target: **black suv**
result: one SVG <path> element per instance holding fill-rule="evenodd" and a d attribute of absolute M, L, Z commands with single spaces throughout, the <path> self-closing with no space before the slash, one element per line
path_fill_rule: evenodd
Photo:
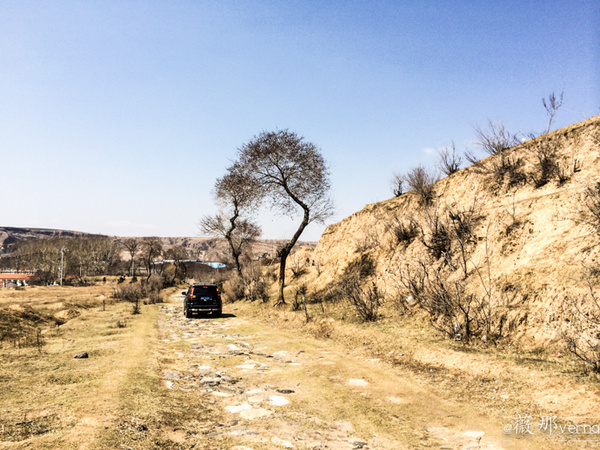
<path fill-rule="evenodd" d="M 221 295 L 218 288 L 215 284 L 207 283 L 199 283 L 191 285 L 187 292 L 181 292 L 185 296 L 183 308 L 185 317 L 190 318 L 195 314 L 199 314 L 209 312 L 216 316 L 220 316 L 222 312 L 222 304 Z"/>

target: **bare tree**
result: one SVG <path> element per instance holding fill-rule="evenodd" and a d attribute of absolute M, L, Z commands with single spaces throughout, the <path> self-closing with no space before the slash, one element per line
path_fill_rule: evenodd
<path fill-rule="evenodd" d="M 177 277 L 183 278 L 185 267 L 182 261 L 188 259 L 189 253 L 187 249 L 180 245 L 176 245 L 168 249 L 165 253 L 165 258 L 173 261 L 174 269 L 172 273 L 172 278 L 170 282 L 172 286 L 174 284 Z"/>
<path fill-rule="evenodd" d="M 135 238 L 129 238 L 123 241 L 123 246 L 126 248 L 130 255 L 130 271 L 132 277 L 135 273 L 135 256 L 140 246 L 139 240 Z"/>
<path fill-rule="evenodd" d="M 151 277 L 153 263 L 156 257 L 161 256 L 163 249 L 161 240 L 157 237 L 146 237 L 142 239 L 142 250 L 144 259 L 148 272 L 147 279 Z"/>
<path fill-rule="evenodd" d="M 546 110 L 548 118 L 548 123 L 545 134 L 548 134 L 550 131 L 552 122 L 554 117 L 558 110 L 562 105 L 564 97 L 564 91 L 560 93 L 560 98 L 557 99 L 554 92 L 550 94 L 547 100 L 544 98 L 542 99 L 543 105 Z"/>
<path fill-rule="evenodd" d="M 240 259 L 243 253 L 261 234 L 261 228 L 249 218 L 243 216 L 249 214 L 258 203 L 258 187 L 254 185 L 254 179 L 243 173 L 237 163 L 228 168 L 228 173 L 217 181 L 215 187 L 215 197 L 222 211 L 214 216 L 204 216 L 200 222 L 200 227 L 203 232 L 210 235 L 221 237 L 227 240 L 236 268 L 238 275 L 242 277 L 242 267 Z"/>
<path fill-rule="evenodd" d="M 404 176 L 403 176 L 399 174 L 394 174 L 391 181 L 391 188 L 392 192 L 395 197 L 400 197 L 404 192 L 404 185 L 405 181 Z"/>
<path fill-rule="evenodd" d="M 549 134 L 554 117 L 563 102 L 564 92 L 557 98 L 553 92 L 549 95 L 548 99 L 541 99 L 547 114 L 548 122 L 543 138 L 537 142 L 533 149 L 536 160 L 534 171 L 532 175 L 533 180 L 536 187 L 542 187 L 556 177 L 561 182 L 567 181 L 570 177 L 570 175 L 563 165 L 561 168 L 561 162 L 559 158 L 559 151 L 561 144 L 558 138 L 551 139 Z"/>
<path fill-rule="evenodd" d="M 324 159 L 317 146 L 294 133 L 287 130 L 272 132 L 264 132 L 255 137 L 239 149 L 239 167 L 252 181 L 249 185 L 250 190 L 259 198 L 268 198 L 273 208 L 281 213 L 291 216 L 300 211 L 303 219 L 293 237 L 278 249 L 280 259 L 278 304 L 284 303 L 285 271 L 287 258 L 305 228 L 312 222 L 324 222 L 332 213 L 332 204 L 328 195 L 330 188 L 329 172 Z"/>

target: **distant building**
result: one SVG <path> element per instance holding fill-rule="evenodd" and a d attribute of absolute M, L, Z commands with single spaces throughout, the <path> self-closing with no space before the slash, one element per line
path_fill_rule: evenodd
<path fill-rule="evenodd" d="M 27 273 L 0 273 L 0 282 L 3 288 L 10 287 L 27 285 L 27 281 L 35 275 Z"/>

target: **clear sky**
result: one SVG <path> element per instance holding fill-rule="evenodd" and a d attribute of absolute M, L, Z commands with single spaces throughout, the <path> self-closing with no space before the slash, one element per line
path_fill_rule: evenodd
<path fill-rule="evenodd" d="M 554 129 L 600 114 L 600 3 L 596 1 L 371 1 L 182 1 L 54 1 L 0 0 L 0 225 L 67 229 L 121 236 L 196 236 L 200 217 L 217 212 L 210 190 L 236 155 L 237 148 L 262 131 L 289 128 L 319 146 L 330 167 L 336 214 L 329 223 L 334 223 L 372 203 L 391 197 L 390 178 L 420 163 L 434 166 L 436 150 L 454 141 L 459 151 L 472 148 L 473 127 L 486 125 L 488 120 L 501 121 L 510 131 L 541 132 L 547 121 L 541 99 L 564 90 L 565 101 L 555 120 Z M 259 215 L 265 238 L 290 237 L 296 224 L 265 211 Z M 316 241 L 325 226 L 310 225 L 302 239 Z"/>

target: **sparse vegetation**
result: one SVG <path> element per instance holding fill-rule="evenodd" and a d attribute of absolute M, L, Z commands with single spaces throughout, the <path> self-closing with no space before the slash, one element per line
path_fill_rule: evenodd
<path fill-rule="evenodd" d="M 565 295 L 563 307 L 564 323 L 559 333 L 566 344 L 568 351 L 581 361 L 595 373 L 600 373 L 600 300 L 595 288 L 598 283 L 598 275 L 593 273 L 587 266 L 585 280 L 587 287 L 587 294 L 576 296 L 569 293 Z"/>
<path fill-rule="evenodd" d="M 600 181 L 594 185 L 588 186 L 584 191 L 582 204 L 579 209 L 578 214 L 578 220 L 581 222 L 586 224 L 592 228 L 596 234 L 600 234 Z"/>
<path fill-rule="evenodd" d="M 462 156 L 457 155 L 455 145 L 453 141 L 451 147 L 446 147 L 442 148 L 439 154 L 439 168 L 447 177 L 459 171 L 462 163 Z"/>
<path fill-rule="evenodd" d="M 450 338 L 468 343 L 475 336 L 488 336 L 490 327 L 490 318 L 488 313 L 489 299 L 468 292 L 464 281 L 451 281 L 451 275 L 441 266 L 431 266 L 423 262 L 412 265 L 407 265 L 400 273 L 400 281 L 409 294 L 428 315 L 432 326 Z"/>
<path fill-rule="evenodd" d="M 475 131 L 476 145 L 487 154 L 492 156 L 500 154 L 520 143 L 519 142 L 518 135 L 508 131 L 502 123 L 495 124 L 491 121 L 488 121 L 488 130 L 476 126 Z"/>
<path fill-rule="evenodd" d="M 392 192 L 395 197 L 399 197 L 404 194 L 405 182 L 405 180 L 403 176 L 398 174 L 394 174 L 391 181 L 391 188 Z"/>
<path fill-rule="evenodd" d="M 429 208 L 424 211 L 422 220 L 418 224 L 420 231 L 421 242 L 426 248 L 431 257 L 436 261 L 443 257 L 445 264 L 450 263 L 452 255 L 452 239 L 448 223 L 445 219 L 443 213 L 433 208 Z"/>
<path fill-rule="evenodd" d="M 397 244 L 407 246 L 411 244 L 419 235 L 419 226 L 413 217 L 406 218 L 406 221 L 399 217 L 395 216 L 392 220 L 392 224 L 388 225 L 388 230 L 392 235 L 397 243 Z"/>
<path fill-rule="evenodd" d="M 435 196 L 435 191 L 434 184 L 438 181 L 439 177 L 424 167 L 419 165 L 406 173 L 403 178 L 409 191 L 414 192 L 417 196 L 421 205 L 425 207 L 429 206 L 433 203 Z"/>
<path fill-rule="evenodd" d="M 495 124 L 489 120 L 489 129 L 486 130 L 479 127 L 475 128 L 475 132 L 476 140 L 475 145 L 486 154 L 495 157 L 483 162 L 476 155 L 470 152 L 465 152 L 465 157 L 479 173 L 490 175 L 492 179 L 491 187 L 495 189 L 505 187 L 512 188 L 526 182 L 527 178 L 523 170 L 523 161 L 522 157 L 513 152 L 507 151 L 519 143 L 518 136 L 509 132 L 502 124 Z"/>

